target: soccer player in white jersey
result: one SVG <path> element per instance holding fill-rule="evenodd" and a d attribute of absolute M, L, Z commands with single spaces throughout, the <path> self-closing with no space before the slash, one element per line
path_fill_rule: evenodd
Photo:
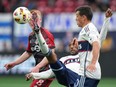
<path fill-rule="evenodd" d="M 78 54 L 76 55 L 70 55 L 63 57 L 60 58 L 60 61 L 69 69 L 73 71 L 78 74 L 79 73 L 80 63 L 79 57 Z M 38 73 L 30 73 L 26 75 L 26 79 L 28 80 L 32 77 L 35 79 L 45 79 L 54 78 L 55 76 L 52 70 L 50 68 L 49 70 Z"/>
<path fill-rule="evenodd" d="M 92 17 L 92 13 L 90 7 L 81 7 L 77 9 L 76 10 L 76 19 L 78 26 L 82 27 L 82 31 L 80 32 L 78 40 L 79 40 L 78 52 L 80 60 L 80 66 L 79 73 L 80 74 L 76 73 L 70 69 L 69 69 L 62 63 L 58 60 L 56 54 L 52 51 L 50 51 L 41 33 L 40 30 L 37 33 L 35 30 L 36 34 L 37 39 L 38 37 L 38 42 L 40 46 L 42 53 L 45 54 L 50 64 L 50 66 L 55 75 L 55 76 L 60 84 L 61 84 L 68 87 L 97 87 L 97 85 L 101 77 L 101 72 L 100 67 L 98 61 L 99 52 L 100 48 L 100 36 L 95 27 L 91 22 Z M 111 11 L 110 14 L 112 15 Z"/>
<path fill-rule="evenodd" d="M 60 61 L 65 64 L 66 67 L 78 74 L 79 73 L 80 63 L 78 56 L 79 57 L 78 53 L 76 56 L 75 54 L 77 53 L 77 49 L 76 48 L 78 47 L 78 43 L 76 38 L 75 37 L 69 45 L 69 49 L 71 54 L 74 54 L 72 55 L 71 55 L 60 58 Z M 102 45 L 103 40 L 105 40 L 108 30 L 109 22 L 110 22 L 110 18 L 112 14 L 111 15 L 111 11 L 109 8 L 106 12 L 105 17 L 106 15 L 106 17 L 103 24 L 100 34 L 100 41 Z M 37 73 L 30 73 L 26 75 L 28 80 L 29 79 L 32 77 L 35 79 L 46 79 L 55 77 L 55 76 L 52 70 L 51 69 L 43 72 Z"/>
<path fill-rule="evenodd" d="M 79 75 L 81 75 L 79 87 L 80 87 L 80 84 L 83 87 L 85 86 L 83 85 L 87 85 L 87 87 L 96 87 L 99 82 L 99 81 L 101 78 L 101 70 L 98 60 L 99 60 L 100 44 L 100 36 L 97 29 L 91 21 L 92 19 L 93 14 L 90 7 L 81 7 L 76 9 L 76 17 L 77 25 L 82 28 L 82 29 L 79 34 L 78 41 L 79 44 L 78 49 L 78 54 L 80 58 L 80 64 Z"/>
<path fill-rule="evenodd" d="M 97 87 L 98 84 L 100 79 L 101 79 L 101 70 L 100 65 L 98 61 L 99 61 L 100 49 L 101 44 L 100 39 L 100 34 L 99 34 L 97 29 L 91 21 L 92 19 L 93 14 L 91 8 L 87 6 L 83 7 L 80 7 L 76 9 L 76 17 L 77 25 L 82 28 L 82 29 L 79 34 L 78 40 L 79 44 L 78 53 L 80 60 L 80 64 L 79 75 L 81 75 L 79 87 L 81 86 L 84 87 L 84 86 L 89 87 Z"/>

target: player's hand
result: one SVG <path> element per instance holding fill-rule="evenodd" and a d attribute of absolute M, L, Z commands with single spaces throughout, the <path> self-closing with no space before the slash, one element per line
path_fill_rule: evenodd
<path fill-rule="evenodd" d="M 107 18 L 111 17 L 113 13 L 111 9 L 109 7 L 105 14 L 106 18 Z"/>
<path fill-rule="evenodd" d="M 15 65 L 13 62 L 11 63 L 6 64 L 3 66 L 7 69 L 5 70 L 8 70 L 14 67 Z"/>
<path fill-rule="evenodd" d="M 39 68 L 35 66 L 35 68 L 34 66 L 31 70 L 31 72 L 39 72 Z"/>
<path fill-rule="evenodd" d="M 78 42 L 77 38 L 72 38 L 74 39 L 70 42 L 69 46 L 69 50 L 71 54 L 76 54 L 78 50 Z"/>
<path fill-rule="evenodd" d="M 28 81 L 32 78 L 32 74 L 30 73 L 28 74 L 26 74 L 25 77 L 26 81 Z"/>
<path fill-rule="evenodd" d="M 91 72 L 93 72 L 97 69 L 96 68 L 95 64 L 91 64 L 87 66 L 87 70 Z"/>

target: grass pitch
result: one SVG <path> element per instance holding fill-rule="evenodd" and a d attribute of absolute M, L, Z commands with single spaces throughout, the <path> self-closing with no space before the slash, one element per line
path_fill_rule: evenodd
<path fill-rule="evenodd" d="M 26 81 L 24 75 L 23 76 L 19 76 L 13 75 L 14 76 L 4 75 L 0 75 L 0 87 L 29 87 L 29 86 L 31 82 L 31 79 L 30 81 Z M 102 78 L 100 82 L 98 87 L 116 87 L 116 78 Z M 51 87 L 65 87 L 60 85 L 59 85 L 55 79 L 50 86 Z"/>

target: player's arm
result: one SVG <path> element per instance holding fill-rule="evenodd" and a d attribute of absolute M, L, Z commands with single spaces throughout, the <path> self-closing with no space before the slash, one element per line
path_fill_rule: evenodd
<path fill-rule="evenodd" d="M 87 66 L 87 70 L 89 71 L 93 71 L 92 72 L 96 70 L 96 66 L 95 66 L 97 61 L 98 61 L 100 49 L 100 45 L 98 41 L 94 41 L 92 44 L 92 53 L 93 57 L 92 55 L 92 60 L 90 64 Z"/>
<path fill-rule="evenodd" d="M 26 75 L 26 80 L 29 80 L 30 78 L 39 79 L 47 79 L 55 77 L 55 76 L 52 70 L 50 68 L 49 70 L 38 73 L 30 73 Z"/>
<path fill-rule="evenodd" d="M 41 68 L 47 65 L 48 63 L 49 65 L 49 63 L 46 57 L 44 57 L 42 61 L 39 63 L 33 68 L 32 68 L 31 72 L 38 72 L 40 68 Z M 54 49 L 51 50 L 54 51 Z"/>
<path fill-rule="evenodd" d="M 92 51 L 91 52 L 92 52 L 92 59 L 91 59 L 91 62 L 88 64 L 87 69 L 88 71 L 92 72 L 92 71 L 95 71 L 96 70 L 96 63 L 98 62 L 99 59 L 98 58 L 99 58 L 99 52 L 100 52 L 100 36 L 99 35 L 98 32 L 95 31 L 96 28 L 94 29 L 94 27 L 91 26 L 91 27 L 89 27 L 89 31 L 88 30 L 86 34 L 87 34 L 87 37 L 84 38 L 88 41 L 91 45 L 92 46 Z M 91 28 L 91 29 L 90 29 Z M 93 29 L 94 29 L 94 30 Z"/>
<path fill-rule="evenodd" d="M 95 40 L 92 44 L 93 49 L 92 47 L 92 53 L 93 55 L 92 60 L 90 65 L 88 66 L 87 67 L 88 70 L 93 71 L 96 69 L 95 65 L 98 60 L 99 56 L 100 48 L 99 40 L 98 42 L 96 38 L 96 42 Z M 102 41 L 105 40 L 107 33 L 110 19 L 111 15 L 112 17 L 112 13 L 111 9 L 108 9 L 106 12 L 105 17 L 106 15 L 106 18 L 102 27 L 100 35 L 100 43 L 104 42 Z"/>
<path fill-rule="evenodd" d="M 19 64 L 23 62 L 29 58 L 32 54 L 26 51 L 21 55 L 21 56 L 14 61 L 10 63 L 5 64 L 4 67 L 8 70 L 14 67 L 14 66 Z"/>
<path fill-rule="evenodd" d="M 100 37 L 101 43 L 102 45 L 103 40 L 107 39 L 106 38 L 109 26 L 110 19 L 112 15 L 112 10 L 110 9 L 108 9 L 105 14 L 105 18 L 106 17 L 103 24 L 100 34 Z"/>
<path fill-rule="evenodd" d="M 30 70 L 32 71 L 30 72 L 39 72 L 40 68 L 41 68 L 47 65 L 48 63 L 48 61 L 46 57 L 44 57 L 43 60 Z"/>
<path fill-rule="evenodd" d="M 69 44 L 69 52 L 72 54 L 77 54 L 78 48 L 78 42 L 77 38 L 73 38 L 73 39 Z"/>
<path fill-rule="evenodd" d="M 19 57 L 19 58 L 14 61 L 15 65 L 19 64 L 23 62 L 29 58 L 32 54 L 33 53 L 30 53 L 26 51 Z"/>

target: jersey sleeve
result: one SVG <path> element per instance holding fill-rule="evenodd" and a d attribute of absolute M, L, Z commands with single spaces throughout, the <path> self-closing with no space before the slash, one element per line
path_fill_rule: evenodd
<path fill-rule="evenodd" d="M 48 47 L 52 49 L 55 48 L 54 37 L 52 34 L 53 33 L 51 33 L 46 29 L 44 29 L 44 30 L 46 34 L 41 34 L 45 36 L 42 37 L 44 37 L 47 43 Z"/>
<path fill-rule="evenodd" d="M 105 41 L 107 34 L 108 30 L 110 21 L 110 18 L 106 18 L 104 21 L 100 34 L 101 45 L 103 41 L 104 39 Z"/>
<path fill-rule="evenodd" d="M 91 26 L 88 27 L 89 29 L 86 34 L 87 35 L 86 38 L 87 36 L 86 40 L 91 44 L 96 41 L 99 42 L 100 38 L 99 40 L 99 34 L 96 28 Z"/>
<path fill-rule="evenodd" d="M 88 40 L 90 44 L 91 44 L 96 41 L 99 42 L 99 36 L 95 33 L 97 32 L 91 32 L 89 35 L 89 39 Z"/>

